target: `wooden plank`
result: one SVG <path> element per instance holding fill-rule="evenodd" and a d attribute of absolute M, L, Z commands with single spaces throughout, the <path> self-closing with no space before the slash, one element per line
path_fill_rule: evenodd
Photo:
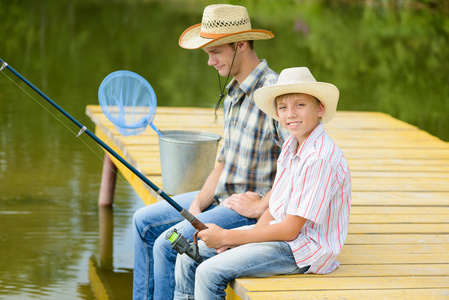
<path fill-rule="evenodd" d="M 425 233 L 423 234 L 431 233 L 436 234 L 434 233 L 444 234 L 449 233 L 449 224 L 447 223 L 443 224 L 438 223 L 434 224 L 349 224 L 348 232 L 354 234 L 369 234 L 373 233 L 390 234 L 394 234 L 401 233 L 399 234 Z"/>
<path fill-rule="evenodd" d="M 389 215 L 387 219 L 384 214 L 368 214 L 358 215 L 350 214 L 350 223 L 353 224 L 414 224 L 418 223 L 421 224 L 425 223 L 430 224 L 444 223 L 449 224 L 449 216 L 446 214 L 422 215 L 422 214 L 407 215 L 403 214 L 397 215 Z"/>
<path fill-rule="evenodd" d="M 337 270 L 325 276 L 305 275 L 278 276 L 269 278 L 240 278 L 230 283 L 227 293 L 227 299 L 319 299 L 331 298 L 374 299 L 394 298 L 403 299 L 447 299 L 449 295 L 449 208 L 449 144 L 416 127 L 379 112 L 344 112 L 338 111 L 332 123 L 325 124 L 326 131 L 342 149 L 347 157 L 352 176 L 353 192 L 349 232 L 342 252 L 337 259 L 341 264 Z M 99 106 L 89 106 L 86 112 L 102 132 L 102 137 L 157 185 L 162 187 L 158 137 L 151 128 L 139 136 L 121 137 L 113 126 L 102 113 Z M 221 114 L 216 121 L 212 109 L 206 108 L 158 107 L 154 122 L 158 128 L 167 130 L 180 129 L 204 130 L 221 134 L 223 121 Z M 142 198 L 151 197 L 153 192 L 119 167 L 126 179 Z M 144 198 L 146 204 L 151 203 Z"/>
<path fill-rule="evenodd" d="M 351 205 L 351 216 L 364 215 L 380 214 L 388 220 L 391 215 L 402 215 L 400 214 L 409 215 L 428 215 L 432 216 L 436 214 L 441 215 L 449 215 L 449 206 L 437 206 L 439 207 L 431 206 L 361 206 Z"/>
<path fill-rule="evenodd" d="M 449 264 L 449 256 L 447 253 L 417 254 L 384 254 L 369 253 L 365 254 L 356 254 L 346 255 L 342 254 L 338 256 L 337 260 L 342 264 L 363 264 L 368 266 L 367 268 L 371 267 L 374 264 L 416 264 L 436 264 L 440 263 Z"/>
<path fill-rule="evenodd" d="M 449 234 L 419 234 L 415 233 L 409 234 L 410 233 L 404 234 L 400 233 L 388 234 L 375 233 L 367 234 L 359 234 L 349 233 L 346 239 L 344 248 L 348 245 L 389 245 L 412 244 L 418 244 L 422 243 L 431 244 L 429 243 L 438 244 L 442 244 L 449 243 Z"/>
<path fill-rule="evenodd" d="M 371 206 L 375 205 L 380 206 L 386 205 L 387 206 L 448 206 L 449 192 L 421 191 L 382 191 L 384 192 L 376 191 L 353 191 L 352 198 L 352 206 L 357 205 L 367 205 Z"/>
<path fill-rule="evenodd" d="M 433 159 L 406 159 L 399 158 L 379 159 L 371 160 L 357 158 L 347 157 L 348 162 L 351 172 L 356 171 L 378 171 L 415 172 L 422 172 L 426 171 L 435 172 L 449 172 L 449 160 Z"/>
<path fill-rule="evenodd" d="M 449 178 L 433 178 L 431 181 L 427 178 L 359 178 L 355 177 L 357 178 L 352 178 L 352 183 L 353 191 L 373 191 L 371 192 L 382 191 L 387 192 L 392 191 L 427 192 L 425 191 L 442 192 L 449 192 Z"/>
<path fill-rule="evenodd" d="M 355 171 L 351 171 L 351 178 L 379 178 L 390 179 L 394 180 L 396 178 L 407 178 L 420 179 L 424 178 L 427 180 L 431 180 L 434 178 L 440 178 L 449 179 L 449 172 L 440 171 L 436 172 L 433 172 L 427 169 L 426 171 L 422 170 L 417 171 L 413 172 L 408 171 L 408 172 L 403 171 L 381 170 L 371 171 L 373 170 Z"/>
<path fill-rule="evenodd" d="M 158 195 L 153 191 L 139 178 L 110 154 L 108 154 L 111 159 L 117 167 L 120 172 L 118 177 L 129 183 L 133 188 L 146 205 L 153 203 L 158 200 Z M 112 144 L 108 144 L 111 148 L 113 150 L 138 169 L 137 163 L 133 163 L 132 158 L 127 155 L 123 154 L 119 148 L 115 145 L 111 143 Z M 108 138 L 101 129 L 97 125 L 95 132 L 96 135 L 106 143 L 109 139 Z M 161 179 L 159 175 L 157 178 L 148 177 L 151 182 L 158 186 L 161 186 Z"/>
<path fill-rule="evenodd" d="M 377 148 L 379 149 L 369 148 L 357 148 L 353 147 L 349 148 L 342 148 L 343 152 L 347 157 L 371 160 L 380 159 L 390 158 L 413 159 L 442 159 L 446 160 L 449 159 L 449 151 L 446 149 L 439 149 L 431 148 L 426 150 L 413 148 L 399 149 L 395 148 L 393 149 Z"/>
<path fill-rule="evenodd" d="M 362 290 L 344 290 L 330 291 L 328 290 L 324 291 L 320 290 L 314 291 L 304 291 L 260 292 L 247 292 L 247 296 L 243 299 L 261 300 L 274 299 L 293 300 L 302 299 L 306 300 L 335 299 L 361 299 L 368 300 L 391 299 L 425 300 L 431 299 L 434 300 L 445 299 L 447 300 L 449 296 L 449 290 L 444 288 L 440 289 L 418 289 L 414 288 L 412 289 L 390 289 Z"/>
<path fill-rule="evenodd" d="M 334 141 L 338 144 L 340 148 L 344 149 L 353 148 L 363 149 L 367 148 L 380 149 L 406 149 L 412 147 L 416 149 L 426 150 L 427 149 L 448 149 L 449 145 L 442 143 L 440 139 L 435 138 L 430 140 L 426 136 L 422 136 L 420 140 L 416 138 L 412 140 L 407 137 L 402 136 L 392 140 L 389 140 L 388 143 L 378 143 L 380 142 L 364 132 L 364 135 L 357 136 L 357 133 L 354 133 L 354 137 L 348 138 L 348 136 L 340 136 L 331 135 Z M 385 132 L 382 133 L 385 135 Z"/>
<path fill-rule="evenodd" d="M 318 275 L 312 276 L 305 276 L 301 278 L 292 276 L 287 276 L 281 277 L 277 276 L 268 278 L 240 278 L 235 280 L 248 291 L 306 291 L 319 290 L 323 291 L 328 290 L 347 290 L 400 289 L 446 289 L 449 285 L 449 277 L 443 276 L 390 276 L 370 277 L 366 276 L 350 277 L 330 277 Z"/>
<path fill-rule="evenodd" d="M 368 268 L 366 264 L 342 264 L 332 273 L 325 275 L 327 277 L 355 277 L 364 276 L 369 277 L 392 276 L 445 276 L 449 275 L 449 265 L 437 263 L 435 264 L 421 264 L 418 263 L 414 264 L 372 264 Z M 299 278 L 316 276 L 314 275 L 307 275 L 288 275 L 291 276 L 295 276 Z"/>
<path fill-rule="evenodd" d="M 386 245 L 346 245 L 344 246 L 340 255 L 349 255 L 354 254 L 356 255 L 361 253 L 366 254 L 426 254 L 438 254 L 442 253 L 447 254 L 449 260 L 449 243 L 443 244 L 408 244 Z"/>

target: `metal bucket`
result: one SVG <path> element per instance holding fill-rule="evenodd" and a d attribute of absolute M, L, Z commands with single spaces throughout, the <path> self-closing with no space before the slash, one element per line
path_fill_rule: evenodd
<path fill-rule="evenodd" d="M 194 131 L 162 131 L 163 136 L 159 136 L 159 142 L 163 188 L 164 192 L 170 195 L 174 195 L 199 190 L 203 185 L 208 176 L 214 167 L 218 146 L 221 136 L 213 133 Z"/>

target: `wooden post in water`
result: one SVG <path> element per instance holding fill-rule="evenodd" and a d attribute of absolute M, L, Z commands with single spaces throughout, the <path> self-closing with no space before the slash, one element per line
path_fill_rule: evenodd
<path fill-rule="evenodd" d="M 116 166 L 110 158 L 106 152 L 103 167 L 101 183 L 99 198 L 98 205 L 101 206 L 112 206 L 114 198 L 115 184 L 116 184 L 117 168 Z"/>
<path fill-rule="evenodd" d="M 113 221 L 113 206 L 99 206 L 99 222 L 100 244 L 100 266 L 101 270 L 105 270 L 109 271 L 113 270 L 113 234 L 114 230 Z"/>

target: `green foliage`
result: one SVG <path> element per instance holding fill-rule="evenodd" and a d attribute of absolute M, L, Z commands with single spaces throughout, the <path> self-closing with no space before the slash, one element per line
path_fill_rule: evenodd
<path fill-rule="evenodd" d="M 221 2 L 245 5 L 250 13 L 253 27 L 272 30 L 276 39 L 256 42 L 256 50 L 261 58 L 266 58 L 273 69 L 279 72 L 284 68 L 296 66 L 308 66 L 318 80 L 332 82 L 341 89 L 340 110 L 377 110 L 389 113 L 448 139 L 447 133 L 441 133 L 431 126 L 444 121 L 448 103 L 440 100 L 448 96 L 447 83 L 448 71 L 444 63 L 449 58 L 449 19 L 443 1 L 332 1 L 258 0 Z M 104 1 L 46 0 L 35 1 L 1 0 L 4 16 L 0 26 L 0 32 L 8 32 L 8 38 L 2 41 L 3 58 L 17 67 L 42 89 L 63 97 L 69 109 L 82 111 L 85 104 L 95 103 L 97 90 L 103 78 L 108 74 L 119 69 L 126 69 L 139 73 L 151 83 L 157 94 L 159 105 L 212 107 L 218 98 L 219 88 L 215 71 L 206 65 L 207 57 L 201 50 L 184 50 L 177 45 L 180 34 L 189 26 L 200 22 L 204 6 L 217 1 Z"/>

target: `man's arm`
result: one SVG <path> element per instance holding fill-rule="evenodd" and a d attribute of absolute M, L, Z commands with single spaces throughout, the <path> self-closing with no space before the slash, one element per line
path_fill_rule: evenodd
<path fill-rule="evenodd" d="M 247 192 L 243 194 L 234 194 L 229 197 L 222 202 L 221 205 L 235 211 L 241 215 L 248 218 L 260 218 L 265 211 L 267 210 L 271 193 L 271 189 L 261 200 L 260 196 L 256 193 L 252 192 Z"/>
<path fill-rule="evenodd" d="M 219 162 L 209 175 L 204 184 L 199 194 L 195 198 L 190 206 L 189 210 L 193 215 L 197 215 L 201 213 L 205 209 L 212 204 L 214 200 L 213 196 L 220 177 L 222 172 L 224 168 L 224 162 Z"/>

